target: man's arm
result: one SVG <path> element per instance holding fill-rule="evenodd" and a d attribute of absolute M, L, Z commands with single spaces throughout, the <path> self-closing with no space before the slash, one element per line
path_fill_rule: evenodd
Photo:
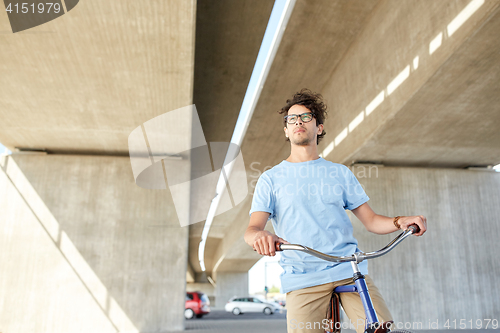
<path fill-rule="evenodd" d="M 275 256 L 275 242 L 289 243 L 268 231 L 264 230 L 266 224 L 270 213 L 257 211 L 251 214 L 250 221 L 244 236 L 244 239 L 246 243 L 254 248 L 258 253 L 262 255 Z"/>
<path fill-rule="evenodd" d="M 368 231 L 378 234 L 387 234 L 398 230 L 394 223 L 394 218 L 376 214 L 366 202 L 358 207 L 352 210 L 354 214 L 363 224 Z M 427 226 L 427 222 L 425 217 L 421 215 L 417 216 L 402 216 L 398 221 L 399 224 L 402 230 L 406 230 L 410 225 L 415 224 L 420 228 L 419 232 L 414 235 L 421 236 L 426 232 Z"/>

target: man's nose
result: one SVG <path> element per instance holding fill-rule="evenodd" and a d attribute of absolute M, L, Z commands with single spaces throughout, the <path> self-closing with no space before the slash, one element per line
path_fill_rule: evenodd
<path fill-rule="evenodd" d="M 296 125 L 299 124 L 299 125 L 303 124 L 303 122 L 301 118 L 302 117 L 297 117 L 297 119 L 295 123 Z"/>

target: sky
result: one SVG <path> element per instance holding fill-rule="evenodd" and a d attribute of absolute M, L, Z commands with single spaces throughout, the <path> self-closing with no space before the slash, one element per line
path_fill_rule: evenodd
<path fill-rule="evenodd" d="M 0 143 L 0 155 L 6 153 L 8 153 L 11 152 Z"/>

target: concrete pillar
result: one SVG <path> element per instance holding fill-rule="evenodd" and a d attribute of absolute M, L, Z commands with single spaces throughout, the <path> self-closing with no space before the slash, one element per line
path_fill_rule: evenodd
<path fill-rule="evenodd" d="M 215 309 L 224 309 L 225 305 L 230 298 L 234 296 L 248 296 L 248 272 L 218 272 L 217 277 L 215 295 L 215 303 L 213 307 Z"/>
<path fill-rule="evenodd" d="M 17 155 L 1 159 L 0 182 L 0 292 L 2 298 L 0 305 L 0 329 L 4 332 L 151 332 L 183 329 L 188 239 L 188 229 L 180 227 L 169 191 L 144 190 L 135 185 L 128 157 L 71 156 L 66 155 Z"/>
<path fill-rule="evenodd" d="M 422 214 L 428 218 L 428 232 L 422 237 L 410 237 L 388 254 L 369 261 L 369 272 L 387 302 L 396 322 L 408 322 L 412 325 L 411 329 L 429 329 L 429 323 L 437 323 L 437 328 L 443 329 L 448 319 L 452 329 L 454 319 L 459 326 L 460 320 L 476 325 L 476 320 L 481 319 L 484 327 L 485 319 L 500 318 L 500 290 L 496 287 L 500 282 L 500 269 L 496 255 L 500 250 L 498 239 L 500 235 L 500 225 L 497 220 L 500 215 L 500 173 L 470 170 L 388 167 L 372 167 L 371 172 L 366 167 L 352 168 L 370 198 L 369 204 L 377 214 L 389 216 Z M 360 249 L 366 252 L 378 250 L 400 233 L 377 235 L 368 232 L 353 214 L 349 212 Z M 420 323 L 422 327 L 414 326 Z"/>

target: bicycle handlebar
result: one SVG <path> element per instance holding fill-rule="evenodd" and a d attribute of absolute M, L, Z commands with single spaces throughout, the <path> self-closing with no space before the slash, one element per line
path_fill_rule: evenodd
<path fill-rule="evenodd" d="M 359 263 L 366 259 L 372 259 L 384 255 L 393 249 L 397 245 L 410 235 L 416 233 L 421 229 L 416 225 L 411 225 L 402 233 L 398 236 L 382 249 L 377 251 L 367 253 L 361 252 L 357 252 L 352 255 L 348 256 L 343 256 L 341 257 L 328 255 L 305 246 L 297 244 L 293 244 L 275 243 L 276 251 L 291 250 L 296 250 L 304 252 L 317 257 L 324 260 L 334 262 L 349 262 L 354 261 L 357 263 Z"/>

